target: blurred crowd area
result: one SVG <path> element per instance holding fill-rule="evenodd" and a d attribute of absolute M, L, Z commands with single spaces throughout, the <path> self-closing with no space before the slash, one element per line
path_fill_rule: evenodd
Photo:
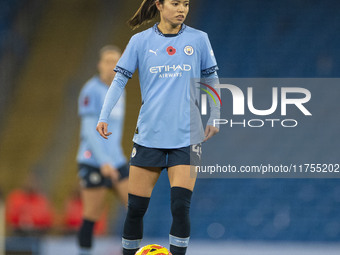
<path fill-rule="evenodd" d="M 138 6 L 140 1 L 90 0 L 1 0 L 0 12 L 0 183 L 6 203 L 6 219 L 8 231 L 13 234 L 34 233 L 66 234 L 75 232 L 80 222 L 81 204 L 77 187 L 77 167 L 75 161 L 79 128 L 76 103 L 80 87 L 96 72 L 97 50 L 107 43 L 115 43 L 123 49 L 134 32 L 126 26 L 126 21 Z M 224 0 L 210 1 L 192 1 L 191 11 L 187 24 L 208 33 L 220 68 L 219 77 L 288 77 L 330 78 L 340 77 L 340 31 L 339 0 L 294 0 L 276 1 L 262 0 L 228 1 Z M 338 242 L 340 238 L 340 182 L 336 179 L 258 180 L 252 179 L 228 180 L 199 180 L 193 199 L 192 212 L 193 237 L 212 240 L 265 240 Z M 155 190 L 145 222 L 145 235 L 166 238 L 168 234 L 168 227 L 153 227 L 170 225 L 169 190 L 167 177 L 163 173 Z M 333 97 L 328 103 L 323 114 L 333 116 L 332 132 L 323 133 L 322 127 L 305 154 L 316 155 L 322 150 L 338 161 L 339 152 L 327 145 L 338 139 L 339 115 Z M 138 78 L 136 73 L 127 86 L 127 105 L 123 144 L 125 155 L 131 154 L 131 141 L 140 105 Z M 236 145 L 228 154 L 229 158 L 241 157 L 236 153 L 243 147 L 254 143 L 258 153 L 266 154 L 266 145 L 274 141 L 271 137 L 259 144 L 251 133 L 242 133 L 228 139 Z M 275 141 L 278 145 L 278 157 L 297 159 L 300 152 L 276 136 Z M 98 224 L 97 234 L 105 234 L 110 231 L 106 222 L 113 218 L 112 213 L 108 210 L 103 217 L 103 225 Z M 310 127 L 305 136 L 293 137 L 294 141 L 304 144 L 315 127 Z M 255 155 L 244 155 L 250 164 L 257 159 Z M 334 97 L 339 94 L 340 90 L 334 90 Z M 37 178 L 40 184 L 36 185 Z"/>
<path fill-rule="evenodd" d="M 82 202 L 79 189 L 75 189 L 64 202 L 62 207 L 57 209 L 49 198 L 39 187 L 39 182 L 35 175 L 29 175 L 21 187 L 13 190 L 5 197 L 1 193 L 1 207 L 4 212 L 4 218 L 1 222 L 6 224 L 6 231 L 8 236 L 27 237 L 43 237 L 47 235 L 76 235 L 82 222 Z M 100 220 L 96 224 L 94 232 L 97 236 L 108 235 L 108 225 L 110 225 L 108 221 L 109 207 L 107 206 L 103 213 Z"/>
<path fill-rule="evenodd" d="M 77 100 L 80 89 L 91 76 L 96 74 L 96 65 L 98 58 L 98 50 L 105 44 L 112 43 L 111 34 L 98 29 L 113 24 L 113 18 L 108 17 L 105 6 L 117 6 L 116 1 L 104 1 L 4 0 L 0 2 L 0 135 L 2 139 L 0 146 L 0 187 L 3 193 L 7 234 L 11 236 L 21 235 L 25 236 L 53 234 L 75 234 L 81 222 L 82 212 L 79 183 L 77 175 L 76 152 L 79 141 L 79 123 L 77 115 Z M 108 205 L 101 220 L 96 226 L 95 234 L 104 235 L 108 233 L 108 226 L 115 216 L 115 198 L 110 197 Z M 12 125 L 23 131 L 16 135 Z M 65 134 L 66 127 L 71 127 L 69 135 Z M 57 132 L 61 137 L 54 137 Z"/>

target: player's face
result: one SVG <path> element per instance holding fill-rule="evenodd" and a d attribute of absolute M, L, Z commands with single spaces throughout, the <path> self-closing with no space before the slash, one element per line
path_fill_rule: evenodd
<path fill-rule="evenodd" d="M 171 24 L 171 25 L 176 26 L 181 25 L 185 20 L 188 14 L 189 10 L 189 0 L 165 0 L 163 4 L 160 4 L 158 8 L 160 12 L 161 18 L 164 21 Z"/>
<path fill-rule="evenodd" d="M 98 70 L 100 78 L 104 81 L 107 82 L 111 83 L 112 79 L 113 80 L 115 73 L 113 70 L 115 67 L 120 57 L 120 55 L 118 52 L 112 51 L 106 51 L 108 52 L 104 52 L 101 57 L 98 64 Z"/>

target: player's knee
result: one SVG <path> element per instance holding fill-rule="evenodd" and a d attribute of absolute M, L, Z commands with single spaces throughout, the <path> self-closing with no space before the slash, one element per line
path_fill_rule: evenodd
<path fill-rule="evenodd" d="M 191 202 L 192 191 L 189 190 L 184 188 L 178 187 L 173 187 L 171 190 L 171 211 L 174 218 L 180 218 L 185 217 L 189 215 L 190 206 Z"/>
<path fill-rule="evenodd" d="M 176 200 L 172 200 L 171 205 L 171 212 L 173 217 L 176 218 L 181 218 L 186 216 L 189 215 L 190 206 L 190 202 L 187 201 L 182 199 L 174 199 Z"/>
<path fill-rule="evenodd" d="M 128 197 L 128 211 L 127 216 L 130 218 L 142 218 L 145 214 L 147 210 L 149 203 L 150 198 L 137 196 L 135 195 L 129 194 Z"/>
<path fill-rule="evenodd" d="M 93 207 L 84 208 L 83 214 L 83 218 L 88 219 L 94 221 L 98 221 L 103 211 L 101 207 L 91 206 Z"/>

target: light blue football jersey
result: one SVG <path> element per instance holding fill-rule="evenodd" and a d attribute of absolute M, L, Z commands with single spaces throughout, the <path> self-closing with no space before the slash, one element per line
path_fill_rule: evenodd
<path fill-rule="evenodd" d="M 81 119 L 80 145 L 79 148 L 77 158 L 78 163 L 86 164 L 95 167 L 100 167 L 103 163 L 108 163 L 117 168 L 120 167 L 126 163 L 126 159 L 121 146 L 121 142 L 124 118 L 125 110 L 125 96 L 124 92 L 113 109 L 108 119 L 108 123 L 113 133 L 108 140 L 104 140 L 96 131 L 96 127 L 99 115 L 107 92 L 109 87 L 100 80 L 99 77 L 95 76 L 86 83 L 82 89 L 78 101 L 78 113 Z"/>
<path fill-rule="evenodd" d="M 178 148 L 201 142 L 204 135 L 200 129 L 200 138 L 193 141 L 190 137 L 190 99 L 190 82 L 192 78 L 200 78 L 202 74 L 207 75 L 214 73 L 218 69 L 215 57 L 210 42 L 206 33 L 192 28 L 183 24 L 181 29 L 177 35 L 173 36 L 162 35 L 156 24 L 154 26 L 142 32 L 136 34 L 132 37 L 127 46 L 115 69 L 116 72 L 119 72 L 130 78 L 138 67 L 142 100 L 142 104 L 137 122 L 136 130 L 133 141 L 140 145 L 153 148 Z"/>

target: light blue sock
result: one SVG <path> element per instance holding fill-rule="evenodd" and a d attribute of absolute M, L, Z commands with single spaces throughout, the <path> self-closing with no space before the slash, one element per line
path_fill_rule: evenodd
<path fill-rule="evenodd" d="M 92 255 L 92 249 L 88 248 L 80 248 L 80 250 L 79 255 Z"/>

